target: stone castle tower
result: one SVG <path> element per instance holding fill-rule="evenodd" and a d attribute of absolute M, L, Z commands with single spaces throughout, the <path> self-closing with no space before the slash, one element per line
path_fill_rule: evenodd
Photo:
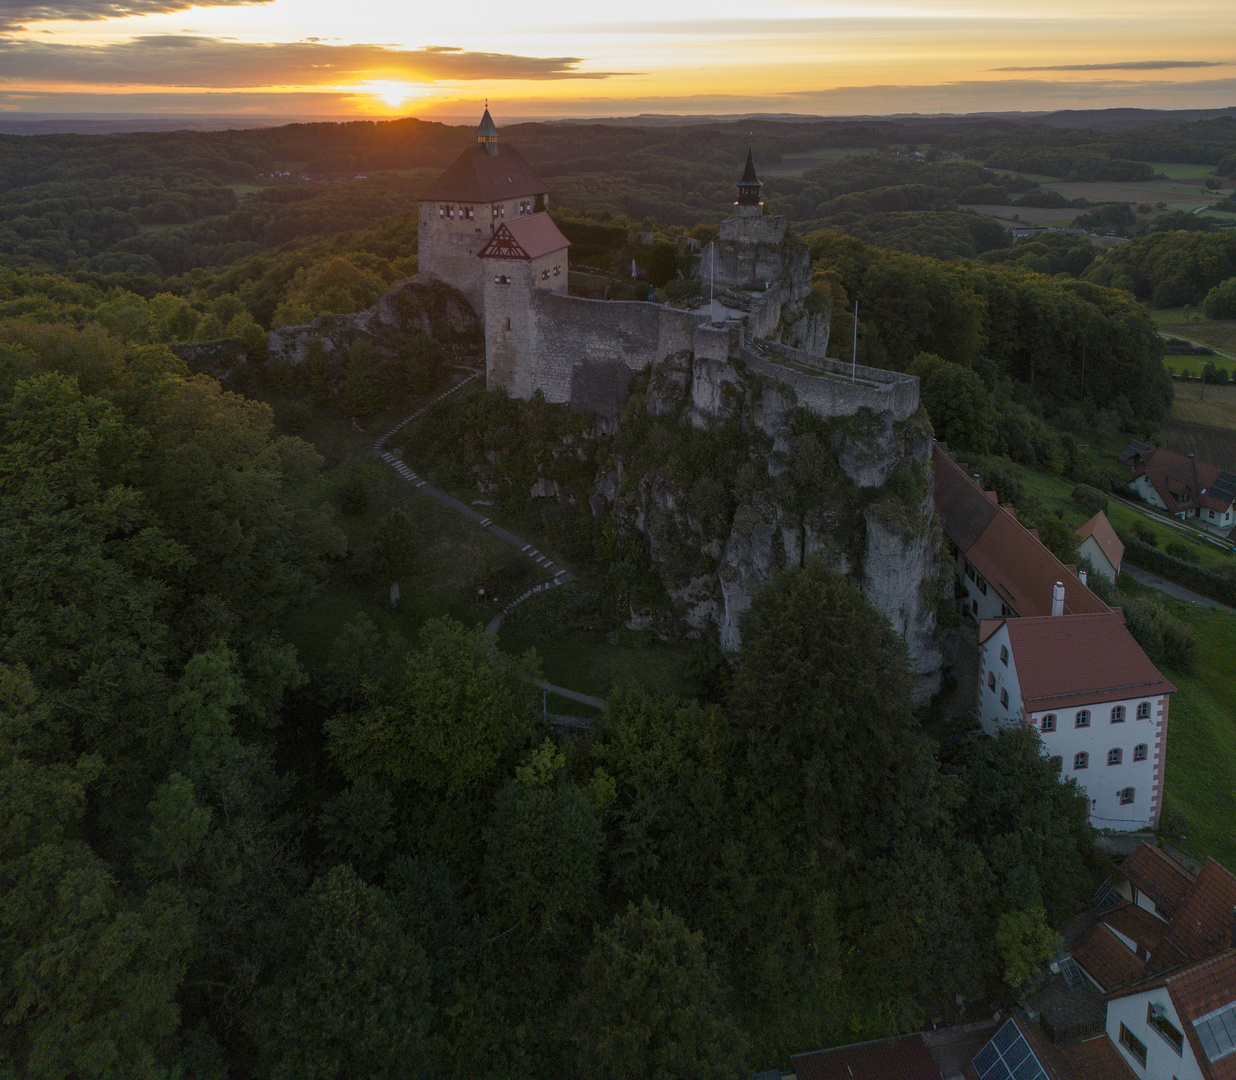
<path fill-rule="evenodd" d="M 466 297 L 479 317 L 484 319 L 487 276 L 511 280 L 515 263 L 528 263 L 534 287 L 566 292 L 568 242 L 547 215 L 549 189 L 515 149 L 501 145 L 499 132 L 487 108 L 476 133 L 476 144 L 466 150 L 439 176 L 419 203 L 418 258 L 421 276 L 448 283 Z"/>

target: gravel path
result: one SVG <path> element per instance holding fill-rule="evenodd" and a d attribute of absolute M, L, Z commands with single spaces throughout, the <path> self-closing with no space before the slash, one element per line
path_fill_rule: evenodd
<path fill-rule="evenodd" d="M 1180 600 L 1230 612 L 1236 610 L 1215 600 L 1192 591 L 1173 582 L 1168 581 L 1150 572 L 1132 565 L 1126 561 L 1122 564 L 1121 572 L 1127 574 L 1141 584 L 1148 586 Z"/>

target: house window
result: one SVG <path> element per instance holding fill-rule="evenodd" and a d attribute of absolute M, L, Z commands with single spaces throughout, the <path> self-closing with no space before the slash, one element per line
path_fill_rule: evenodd
<path fill-rule="evenodd" d="M 1089 726 L 1090 722 L 1090 714 L 1088 710 L 1081 710 L 1076 713 L 1075 720 L 1075 727 L 1080 728 Z"/>
<path fill-rule="evenodd" d="M 1139 744 L 1134 748 L 1133 761 L 1146 761 L 1148 754 L 1148 749 L 1147 744 Z"/>
<path fill-rule="evenodd" d="M 1111 723 L 1122 723 L 1125 719 L 1125 708 L 1121 705 L 1116 705 L 1111 710 Z"/>
<path fill-rule="evenodd" d="M 1109 750 L 1107 758 L 1107 762 L 1109 766 L 1121 764 L 1122 758 L 1122 750 L 1119 748 L 1114 748 Z"/>
<path fill-rule="evenodd" d="M 1147 1057 L 1145 1044 L 1132 1034 L 1125 1024 L 1121 1022 L 1119 1037 L 1119 1041 L 1128 1051 L 1141 1065 L 1145 1066 Z"/>
<path fill-rule="evenodd" d="M 976 577 L 976 573 L 972 564 L 967 560 L 965 564 L 966 575 L 973 581 Z"/>
<path fill-rule="evenodd" d="M 1140 702 L 1137 707 L 1137 719 L 1148 719 L 1150 716 L 1150 702 Z"/>
<path fill-rule="evenodd" d="M 977 586 L 981 594 L 986 595 L 987 593 L 987 582 L 979 575 L 976 580 Z"/>
<path fill-rule="evenodd" d="M 1088 754 L 1085 752 L 1078 752 L 1074 758 L 1074 770 L 1080 770 L 1088 767 Z"/>
<path fill-rule="evenodd" d="M 1183 1034 L 1168 1020 L 1165 1009 L 1161 1004 L 1149 1002 L 1147 1006 L 1147 1026 L 1159 1033 L 1162 1037 L 1173 1049 L 1177 1055 L 1182 1056 L 1183 1042 Z"/>
<path fill-rule="evenodd" d="M 995 677 L 994 672 L 989 672 L 988 679 L 988 686 L 990 690 L 994 691 L 995 687 Z"/>
<path fill-rule="evenodd" d="M 1056 729 L 1056 718 L 1055 714 L 1048 714 L 1043 718 L 1040 729 L 1044 732 L 1054 732 Z"/>
<path fill-rule="evenodd" d="M 1009 702 L 1009 697 L 1007 689 L 1002 688 L 1000 694 L 1000 700 L 1002 708 L 1007 709 Z"/>
<path fill-rule="evenodd" d="M 1000 651 L 1000 660 L 1006 667 L 1008 663 L 1009 654 L 1007 646 L 1002 645 Z"/>
<path fill-rule="evenodd" d="M 1120 791 L 1120 805 L 1129 805 L 1134 803 L 1134 787 L 1126 787 Z"/>

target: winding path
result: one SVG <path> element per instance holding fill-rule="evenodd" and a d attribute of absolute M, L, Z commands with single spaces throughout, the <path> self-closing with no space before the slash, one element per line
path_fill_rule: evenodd
<path fill-rule="evenodd" d="M 402 420 L 378 439 L 373 446 L 373 453 L 393 468 L 399 476 L 419 491 L 481 527 L 501 541 L 515 548 L 549 575 L 549 579 L 529 589 L 508 603 L 486 626 L 486 635 L 495 638 L 505 615 L 518 605 L 535 595 L 566 583 L 573 578 L 567 569 L 556 564 L 533 546 L 496 524 L 488 517 L 419 477 L 400 457 L 387 448 L 388 441 L 402 429 L 416 420 L 434 405 L 457 392 L 480 376 L 480 372 L 474 372 Z M 566 699 L 598 709 L 604 709 L 607 703 L 602 699 L 552 684 L 543 680 L 534 680 L 537 687 Z M 585 718 L 555 716 L 550 717 L 556 723 L 562 721 L 564 726 L 592 726 Z"/>

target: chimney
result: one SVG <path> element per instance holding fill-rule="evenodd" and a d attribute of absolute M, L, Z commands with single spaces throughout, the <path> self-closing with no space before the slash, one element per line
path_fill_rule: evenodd
<path fill-rule="evenodd" d="M 1082 585 L 1087 587 L 1088 583 L 1088 572 L 1084 569 L 1079 569 L 1077 575 Z"/>
<path fill-rule="evenodd" d="M 1064 614 L 1064 606 L 1065 590 L 1062 582 L 1056 582 L 1053 589 L 1052 606 L 1052 616 L 1059 616 Z"/>

